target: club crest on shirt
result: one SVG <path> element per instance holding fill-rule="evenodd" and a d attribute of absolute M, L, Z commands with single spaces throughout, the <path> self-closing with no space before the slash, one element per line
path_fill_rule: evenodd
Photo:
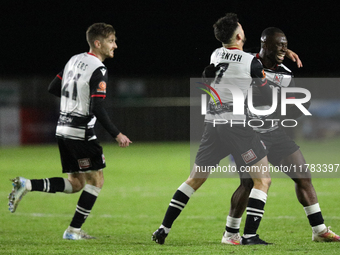
<path fill-rule="evenodd" d="M 98 92 L 106 93 L 106 82 L 102 81 L 101 81 L 98 86 L 97 91 Z"/>
<path fill-rule="evenodd" d="M 273 81 L 275 84 L 280 85 L 282 84 L 283 78 L 283 74 L 275 74 Z"/>

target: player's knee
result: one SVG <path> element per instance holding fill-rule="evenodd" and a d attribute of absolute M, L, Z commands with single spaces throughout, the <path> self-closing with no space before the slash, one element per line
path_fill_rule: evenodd
<path fill-rule="evenodd" d="M 75 193 L 80 191 L 85 187 L 86 181 L 83 174 L 79 173 L 68 174 L 68 179 L 70 183 L 72 186 L 72 193 Z"/>
<path fill-rule="evenodd" d="M 102 188 L 104 184 L 104 180 L 103 173 L 102 171 L 97 171 L 85 175 L 86 179 L 86 183 L 99 188 Z"/>
<path fill-rule="evenodd" d="M 264 189 L 268 190 L 271 184 L 271 178 L 257 178 L 253 180 L 254 182 L 254 186 L 261 187 L 263 187 L 260 189 Z"/>
<path fill-rule="evenodd" d="M 70 179 L 71 186 L 72 184 L 72 189 L 73 193 L 79 192 L 80 191 L 84 188 L 85 184 L 85 181 L 84 180 L 74 179 L 71 181 Z"/>
<path fill-rule="evenodd" d="M 262 178 L 264 185 L 265 185 L 269 188 L 272 182 L 271 178 Z"/>
<path fill-rule="evenodd" d="M 207 178 L 191 178 L 189 177 L 185 182 L 195 190 L 195 191 L 205 182 Z"/>
<path fill-rule="evenodd" d="M 294 179 L 295 182 L 298 187 L 306 188 L 312 185 L 312 183 L 311 178 L 301 178 L 297 179 Z"/>
<path fill-rule="evenodd" d="M 104 184 L 104 178 L 102 178 L 98 180 L 97 181 L 95 186 L 99 188 L 102 188 Z"/>
<path fill-rule="evenodd" d="M 242 178 L 241 181 L 241 187 L 247 190 L 249 190 L 249 193 L 252 188 L 253 188 L 254 184 L 253 180 L 250 178 Z"/>

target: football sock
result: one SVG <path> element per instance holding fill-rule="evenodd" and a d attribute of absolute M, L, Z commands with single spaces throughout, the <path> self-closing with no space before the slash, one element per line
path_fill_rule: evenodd
<path fill-rule="evenodd" d="M 228 237 L 234 235 L 235 233 L 239 233 L 239 232 L 241 221 L 242 218 L 236 218 L 229 216 L 227 216 L 226 228 L 226 236 Z"/>
<path fill-rule="evenodd" d="M 72 186 L 68 179 L 63 178 L 59 177 L 53 177 L 55 178 L 35 179 L 27 180 L 26 183 L 26 188 L 31 191 L 40 191 L 50 193 L 63 192 L 68 193 L 72 193 Z"/>
<path fill-rule="evenodd" d="M 244 237 L 246 238 L 257 235 L 256 234 L 257 230 L 259 226 L 264 213 L 264 208 L 266 201 L 267 197 L 266 193 L 260 190 L 253 188 L 251 191 L 249 198 L 247 207 L 246 209 L 247 213 L 246 222 L 244 230 Z"/>
<path fill-rule="evenodd" d="M 74 228 L 81 228 L 82 224 L 83 224 L 90 213 L 93 206 L 101 189 L 92 185 L 86 184 L 82 193 L 78 201 L 78 202 L 74 216 L 71 222 L 70 226 Z"/>
<path fill-rule="evenodd" d="M 325 226 L 324 221 L 319 204 L 320 203 L 316 203 L 316 204 L 304 207 L 304 209 L 308 218 L 310 224 L 314 233 L 318 233 L 322 231 L 326 228 L 326 224 Z"/>
<path fill-rule="evenodd" d="M 163 228 L 165 233 L 168 234 L 170 232 L 171 228 L 168 228 L 163 225 L 162 225 L 158 228 Z"/>
<path fill-rule="evenodd" d="M 161 227 L 165 228 L 165 230 L 169 232 L 173 223 L 175 220 L 179 215 L 186 205 L 189 200 L 191 196 L 194 192 L 195 190 L 190 186 L 188 184 L 184 182 L 178 189 L 175 193 L 170 203 L 162 223 Z"/>

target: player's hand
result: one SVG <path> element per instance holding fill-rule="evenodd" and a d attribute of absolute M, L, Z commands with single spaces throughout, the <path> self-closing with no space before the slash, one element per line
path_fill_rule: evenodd
<path fill-rule="evenodd" d="M 216 71 L 219 70 L 219 67 L 215 67 L 214 64 L 209 64 L 211 65 L 206 66 L 203 72 L 203 78 L 215 78 L 216 74 Z"/>
<path fill-rule="evenodd" d="M 294 62 L 296 62 L 298 68 L 303 67 L 302 62 L 297 54 L 291 50 L 288 49 L 286 53 L 286 56 L 291 60 Z"/>
<path fill-rule="evenodd" d="M 206 66 L 202 74 L 202 79 L 204 83 L 209 84 L 214 80 L 216 75 L 216 71 L 219 70 L 219 67 L 215 67 L 214 64 L 209 64 L 211 65 Z"/>
<path fill-rule="evenodd" d="M 128 147 L 130 143 L 132 143 L 129 138 L 121 133 L 120 132 L 116 138 L 115 138 L 118 143 L 119 146 L 123 148 Z"/>

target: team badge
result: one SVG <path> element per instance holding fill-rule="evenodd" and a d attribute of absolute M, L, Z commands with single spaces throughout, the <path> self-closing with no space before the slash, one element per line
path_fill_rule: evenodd
<path fill-rule="evenodd" d="M 256 159 L 257 159 L 257 157 L 253 150 L 251 149 L 246 152 L 242 154 L 241 155 L 245 163 L 248 164 Z"/>
<path fill-rule="evenodd" d="M 283 78 L 283 74 L 275 74 L 273 82 L 278 85 L 281 85 L 282 83 Z"/>
<path fill-rule="evenodd" d="M 86 169 L 92 166 L 90 158 L 85 158 L 83 159 L 78 159 L 79 170 L 80 169 Z"/>
<path fill-rule="evenodd" d="M 102 81 L 101 81 L 98 86 L 97 91 L 97 92 L 106 93 L 106 82 Z"/>

